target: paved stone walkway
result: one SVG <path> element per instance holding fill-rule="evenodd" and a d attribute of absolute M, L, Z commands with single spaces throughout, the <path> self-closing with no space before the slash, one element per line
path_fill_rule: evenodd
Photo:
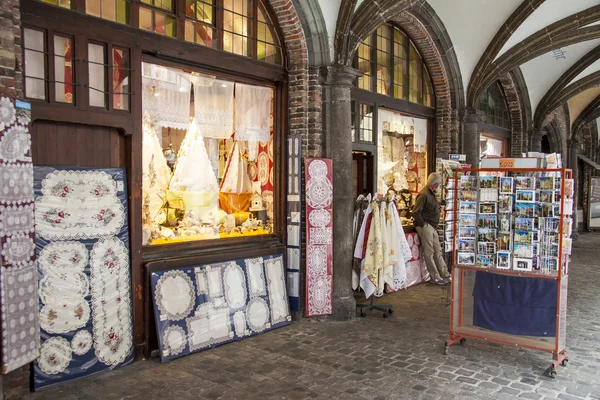
<path fill-rule="evenodd" d="M 548 354 L 473 340 L 468 341 L 465 346 L 453 346 L 447 356 L 443 356 L 443 343 L 447 338 L 449 326 L 449 309 L 443 305 L 444 289 L 427 284 L 387 297 L 385 301 L 393 303 L 395 313 L 385 320 L 379 312 L 345 323 L 317 321 L 303 321 L 281 329 L 163 364 L 155 360 L 143 361 L 114 372 L 90 378 L 33 395 L 34 400 L 109 399 L 294 399 L 317 398 L 364 399 L 600 399 L 600 234 L 587 233 L 575 242 L 569 293 L 568 344 L 570 362 L 567 368 L 560 367 L 555 380 L 542 376 L 550 361 Z"/>

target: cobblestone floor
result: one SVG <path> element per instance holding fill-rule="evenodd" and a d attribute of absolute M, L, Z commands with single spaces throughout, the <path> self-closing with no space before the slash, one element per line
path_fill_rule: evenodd
<path fill-rule="evenodd" d="M 553 380 L 542 375 L 550 362 L 549 354 L 472 340 L 464 346 L 453 346 L 447 356 L 443 356 L 443 344 L 448 334 L 449 309 L 443 305 L 443 288 L 426 284 L 385 298 L 385 302 L 392 302 L 395 310 L 391 318 L 383 319 L 379 312 L 346 323 L 303 321 L 288 327 L 163 364 L 155 360 L 144 361 L 116 371 L 63 386 L 33 395 L 34 400 L 83 399 L 264 399 L 268 398 L 289 399 L 321 398 L 363 399 L 600 399 L 600 234 L 587 233 L 575 242 L 569 292 L 568 347 L 570 362 L 567 368 L 560 367 L 557 378 Z"/>

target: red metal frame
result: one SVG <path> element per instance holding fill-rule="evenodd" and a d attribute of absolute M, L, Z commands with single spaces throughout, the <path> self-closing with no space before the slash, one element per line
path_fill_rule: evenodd
<path fill-rule="evenodd" d="M 453 249 L 452 253 L 453 267 L 453 281 L 451 291 L 452 297 L 450 315 L 450 330 L 449 339 L 446 343 L 446 352 L 448 347 L 467 338 L 477 339 L 551 353 L 553 361 L 550 366 L 550 371 L 553 375 L 557 366 L 564 363 L 568 356 L 567 350 L 560 348 L 561 294 L 561 284 L 563 276 L 563 241 L 565 190 L 565 179 L 572 179 L 572 169 L 517 168 L 469 168 L 455 170 L 454 201 L 454 210 L 455 216 L 453 230 Z M 505 270 L 494 270 L 457 264 L 457 257 L 456 240 L 458 220 L 458 198 L 459 174 L 475 173 L 477 174 L 481 172 L 512 173 L 518 172 L 529 173 L 543 172 L 548 173 L 553 172 L 560 173 L 561 179 L 561 200 L 559 230 L 559 249 L 558 258 L 559 262 L 557 274 L 545 275 L 540 273 Z M 529 344 L 518 343 L 517 340 L 513 341 L 486 337 L 481 335 L 466 333 L 457 333 L 457 329 L 463 328 L 463 312 L 464 280 L 465 272 L 473 270 L 499 274 L 521 276 L 557 280 L 558 289 L 557 302 L 556 328 L 554 348 L 550 349 Z M 454 321 L 455 313 L 455 303 L 458 299 L 458 318 L 459 326 L 455 327 Z M 455 281 L 458 277 L 459 295 L 457 299 Z M 508 337 L 515 335 L 502 334 Z"/>

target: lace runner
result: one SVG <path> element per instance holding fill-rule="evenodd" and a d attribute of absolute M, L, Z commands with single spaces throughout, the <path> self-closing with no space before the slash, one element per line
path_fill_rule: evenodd
<path fill-rule="evenodd" d="M 176 129 L 188 129 L 190 120 L 190 106 L 191 84 L 184 75 L 175 72 L 171 70 L 167 70 L 168 74 L 167 76 L 168 80 L 161 80 L 143 76 L 143 103 L 144 111 L 148 113 L 156 123 L 156 127 L 168 127 Z M 162 68 L 157 66 L 152 67 Z"/>
<path fill-rule="evenodd" d="M 236 92 L 235 97 L 235 132 L 237 140 L 244 140 L 252 142 L 262 141 L 265 142 L 269 140 L 270 136 L 270 114 L 271 100 L 273 93 L 271 88 L 247 85 L 238 83 L 235 88 Z"/>
<path fill-rule="evenodd" d="M 234 83 L 203 77 L 192 77 L 194 84 L 194 97 L 195 117 L 200 127 L 200 134 L 205 137 L 209 138 L 226 139 L 232 136 L 233 130 L 233 121 L 234 87 Z"/>

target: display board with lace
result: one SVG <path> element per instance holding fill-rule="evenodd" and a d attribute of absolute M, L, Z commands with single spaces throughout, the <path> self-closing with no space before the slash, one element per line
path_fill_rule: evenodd
<path fill-rule="evenodd" d="M 71 167 L 34 167 L 34 184 L 36 228 L 35 245 L 38 260 L 36 276 L 39 280 L 39 299 L 35 302 L 39 307 L 40 328 L 37 332 L 41 339 L 40 356 L 33 366 L 33 388 L 37 390 L 60 383 L 115 369 L 133 362 L 133 325 L 131 305 L 131 292 L 127 190 L 125 169 L 91 169 Z"/>
<path fill-rule="evenodd" d="M 143 245 L 267 234 L 272 232 L 274 214 L 273 203 L 275 163 L 273 157 L 273 88 L 249 85 L 218 79 L 212 76 L 144 63 L 142 108 L 144 113 L 143 136 Z"/>

